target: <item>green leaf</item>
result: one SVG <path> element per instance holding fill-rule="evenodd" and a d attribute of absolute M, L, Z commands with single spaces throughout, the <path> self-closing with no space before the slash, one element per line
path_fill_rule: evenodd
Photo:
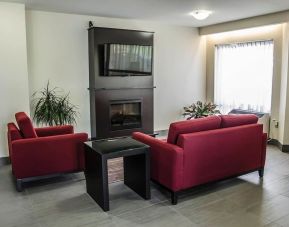
<path fill-rule="evenodd" d="M 219 110 L 217 109 L 217 105 L 209 102 L 210 103 L 202 103 L 201 101 L 197 101 L 197 102 L 190 105 L 190 106 L 182 108 L 184 109 L 183 117 L 184 116 L 190 116 L 186 119 L 188 120 L 194 118 L 199 118 L 206 117 L 212 115 L 221 114 Z"/>
<path fill-rule="evenodd" d="M 34 113 L 33 118 L 37 125 L 47 125 L 51 126 L 56 125 L 72 124 L 76 124 L 76 118 L 78 117 L 77 106 L 73 105 L 70 101 L 69 93 L 65 94 L 57 87 L 50 88 L 50 84 L 48 80 L 46 87 L 39 91 L 33 93 L 32 98 L 33 98 L 32 103 L 33 108 L 34 106 Z"/>

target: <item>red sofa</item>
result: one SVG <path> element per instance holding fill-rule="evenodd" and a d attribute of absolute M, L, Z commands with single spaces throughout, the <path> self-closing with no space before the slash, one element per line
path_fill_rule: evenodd
<path fill-rule="evenodd" d="M 266 151 L 266 145 L 267 135 L 262 132 L 262 125 L 256 123 L 258 119 L 255 115 L 225 115 L 221 116 L 212 116 L 205 118 L 177 122 L 170 125 L 167 141 L 157 139 L 139 132 L 133 133 L 133 138 L 151 146 L 151 179 L 171 191 L 173 205 L 177 203 L 178 195 L 186 190 L 196 186 L 244 174 L 250 172 L 258 170 L 261 178 L 264 170 Z"/>
<path fill-rule="evenodd" d="M 15 113 L 15 117 L 19 128 L 13 123 L 8 123 L 8 137 L 9 155 L 12 167 L 12 173 L 16 180 L 16 189 L 21 192 L 23 182 L 35 180 L 41 178 L 45 178 L 57 175 L 61 173 L 83 171 L 84 167 L 84 149 L 83 142 L 87 141 L 88 137 L 87 133 L 74 133 L 73 126 L 67 125 L 63 126 L 59 126 L 39 128 L 34 128 L 30 119 L 24 112 Z"/>

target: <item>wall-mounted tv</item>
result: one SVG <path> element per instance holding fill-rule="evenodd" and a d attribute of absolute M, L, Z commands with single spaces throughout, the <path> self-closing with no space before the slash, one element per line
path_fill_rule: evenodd
<path fill-rule="evenodd" d="M 138 45 L 116 44 L 104 44 L 104 76 L 139 76 L 152 75 L 153 49 L 151 45 Z"/>

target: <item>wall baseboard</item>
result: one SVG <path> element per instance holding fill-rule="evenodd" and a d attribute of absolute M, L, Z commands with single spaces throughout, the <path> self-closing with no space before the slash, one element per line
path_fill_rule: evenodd
<path fill-rule="evenodd" d="M 278 146 L 278 142 L 279 144 L 281 143 L 277 140 L 275 139 L 272 139 L 268 140 L 267 144 L 272 145 Z"/>
<path fill-rule="evenodd" d="M 278 147 L 282 152 L 289 152 L 289 145 L 285 145 L 281 144 L 278 140 L 274 139 L 270 139 L 272 140 L 268 141 L 268 144 L 274 145 Z"/>
<path fill-rule="evenodd" d="M 167 137 L 168 135 L 168 129 L 166 130 L 158 130 L 153 132 L 157 134 L 157 137 Z"/>
<path fill-rule="evenodd" d="M 0 160 L 0 167 L 6 165 L 10 164 L 10 160 L 9 157 L 1 157 Z"/>

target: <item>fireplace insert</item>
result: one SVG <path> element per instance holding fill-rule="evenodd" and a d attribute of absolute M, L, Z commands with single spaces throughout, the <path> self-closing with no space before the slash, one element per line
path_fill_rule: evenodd
<path fill-rule="evenodd" d="M 110 104 L 110 126 L 112 131 L 119 130 L 138 128 L 142 128 L 142 123 L 141 104 L 142 104 L 141 100 L 120 100 L 116 101 L 111 101 Z"/>

